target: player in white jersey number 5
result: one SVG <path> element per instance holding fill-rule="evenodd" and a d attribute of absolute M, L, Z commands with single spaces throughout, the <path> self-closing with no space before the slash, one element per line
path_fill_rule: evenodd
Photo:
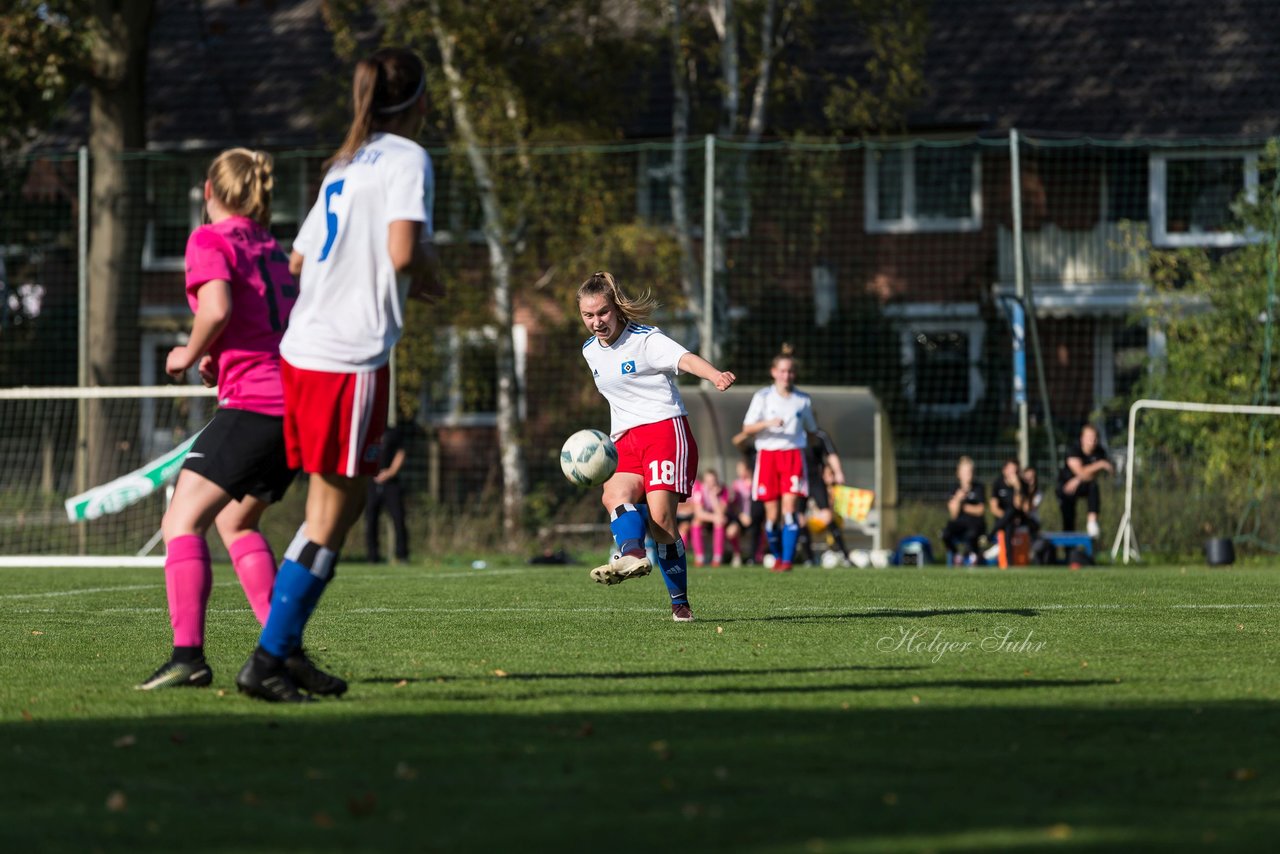
<path fill-rule="evenodd" d="M 676 506 L 691 493 L 698 469 L 698 452 L 675 379 L 679 372 L 690 373 L 714 384 L 722 392 L 737 380 L 732 372 L 723 372 L 645 322 L 657 306 L 650 292 L 632 300 L 621 293 L 612 274 L 601 271 L 591 276 L 578 288 L 577 299 L 581 318 L 592 335 L 581 348 L 598 388 L 611 407 L 611 436 L 617 447 L 619 459 L 617 472 L 603 486 L 602 502 L 611 515 L 611 528 L 618 550 L 608 564 L 591 571 L 595 581 L 609 585 L 650 573 L 651 567 L 645 548 L 646 523 L 657 545 L 657 557 L 670 597 L 674 621 L 692 622 L 687 589 L 687 565 L 682 541 L 677 534 Z"/>

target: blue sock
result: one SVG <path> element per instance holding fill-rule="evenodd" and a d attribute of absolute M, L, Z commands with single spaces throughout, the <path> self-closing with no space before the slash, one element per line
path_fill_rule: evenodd
<path fill-rule="evenodd" d="M 279 658 L 285 658 L 300 649 L 303 630 L 336 568 L 337 553 L 307 540 L 300 531 L 287 550 L 274 584 L 269 615 L 260 637 L 259 646 L 267 652 Z"/>
<path fill-rule="evenodd" d="M 789 563 L 793 560 L 799 535 L 799 528 L 794 513 L 786 513 L 784 517 L 784 523 L 781 533 L 781 558 L 783 562 Z"/>
<path fill-rule="evenodd" d="M 647 527 L 646 518 L 634 504 L 623 504 L 615 508 L 611 514 L 610 528 L 620 553 L 625 554 L 645 551 L 645 540 Z"/>
<path fill-rule="evenodd" d="M 688 604 L 687 585 L 687 566 L 683 542 L 678 537 L 674 544 L 657 544 L 658 565 L 662 571 L 662 577 L 669 591 L 672 604 Z"/>
<path fill-rule="evenodd" d="M 780 560 L 782 553 L 782 531 L 778 526 L 776 522 L 766 520 L 765 526 L 767 543 L 770 553 L 776 558 Z"/>

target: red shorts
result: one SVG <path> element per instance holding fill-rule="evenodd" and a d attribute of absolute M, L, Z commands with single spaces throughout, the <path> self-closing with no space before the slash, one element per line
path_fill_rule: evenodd
<path fill-rule="evenodd" d="M 763 501 L 776 500 L 787 493 L 803 497 L 808 495 L 807 471 L 803 451 L 797 448 L 787 450 L 759 450 L 757 454 L 753 485 L 753 494 L 756 500 Z"/>
<path fill-rule="evenodd" d="M 686 417 L 681 416 L 659 422 L 637 426 L 626 431 L 615 443 L 619 458 L 617 472 L 640 475 L 646 493 L 656 491 L 671 491 L 685 497 L 691 494 L 697 476 L 698 450 Z"/>
<path fill-rule="evenodd" d="M 386 425 L 389 394 L 389 368 L 385 365 L 373 372 L 339 373 L 307 370 L 294 367 L 282 358 L 281 366 L 285 400 L 284 434 L 288 463 L 291 468 L 300 468 L 310 474 L 334 474 L 350 477 L 377 474 L 382 440 Z"/>

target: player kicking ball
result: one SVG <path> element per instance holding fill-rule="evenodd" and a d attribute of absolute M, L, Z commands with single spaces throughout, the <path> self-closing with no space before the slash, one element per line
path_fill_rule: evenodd
<path fill-rule="evenodd" d="M 698 472 L 698 453 L 675 377 L 683 371 L 713 383 L 720 392 L 729 389 L 737 379 L 732 372 L 723 372 L 645 322 L 658 306 L 650 292 L 633 299 L 622 294 L 612 274 L 601 270 L 585 281 L 576 292 L 580 316 L 592 336 L 581 347 L 598 389 L 611 406 L 611 438 L 618 449 L 618 470 L 603 486 L 602 502 L 611 519 L 610 526 L 618 549 L 607 564 L 591 571 L 592 580 L 609 585 L 649 574 L 651 567 L 645 548 L 646 529 L 653 535 L 662 576 L 670 594 L 673 621 L 690 623 L 694 618 L 688 600 L 686 559 L 683 543 L 677 533 L 676 506 L 691 493 Z"/>

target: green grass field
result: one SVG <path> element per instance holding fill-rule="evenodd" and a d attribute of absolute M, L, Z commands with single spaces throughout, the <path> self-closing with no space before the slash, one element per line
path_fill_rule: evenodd
<path fill-rule="evenodd" d="M 347 698 L 283 709 L 238 696 L 232 678 L 256 639 L 256 627 L 227 564 L 217 565 L 207 644 L 215 686 L 145 694 L 131 688 L 166 657 L 170 637 L 159 570 L 0 570 L 0 846 L 6 851 L 89 850 L 484 850 L 975 851 L 1008 850 L 1272 849 L 1280 834 L 1280 580 L 1274 567 L 975 570 L 799 570 L 785 577 L 754 569 L 694 570 L 692 593 L 698 623 L 674 625 L 656 576 L 605 589 L 586 580 L 586 567 L 525 568 L 494 561 L 482 571 L 461 560 L 401 567 L 343 564 L 306 639 L 317 661 L 352 681 Z"/>

